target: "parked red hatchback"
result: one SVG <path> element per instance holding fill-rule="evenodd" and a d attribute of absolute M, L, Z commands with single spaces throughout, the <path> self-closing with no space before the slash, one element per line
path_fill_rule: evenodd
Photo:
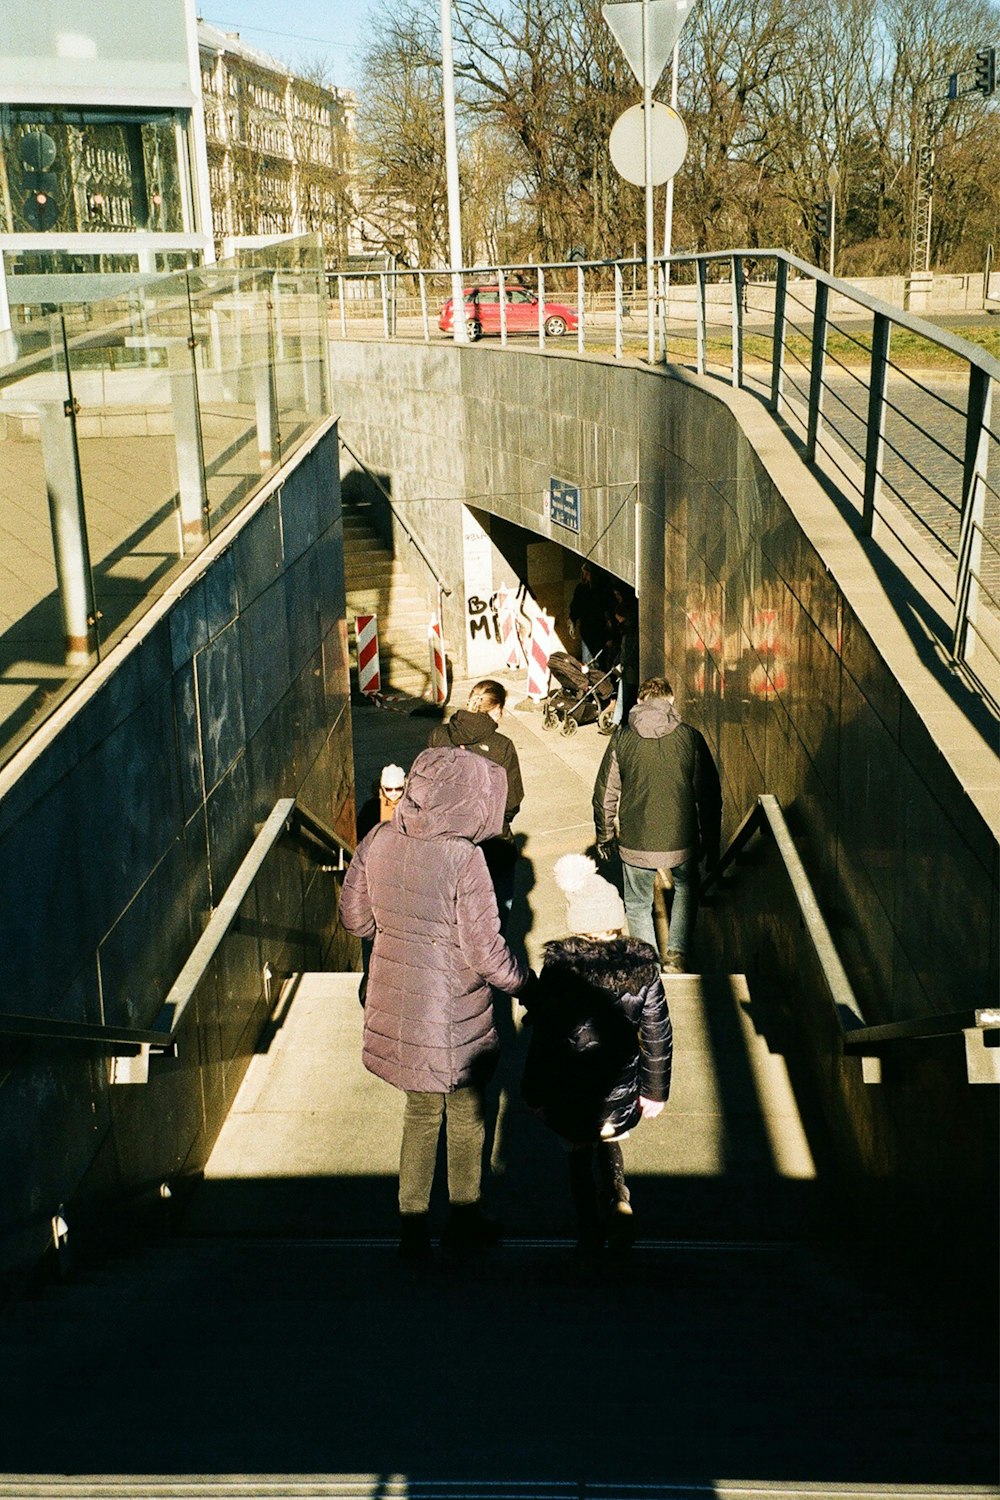
<path fill-rule="evenodd" d="M 499 287 L 495 284 L 466 288 L 464 293 L 467 325 L 470 339 L 475 340 L 486 334 L 497 334 L 501 332 Z M 538 298 L 529 288 L 509 284 L 504 287 L 507 333 L 512 334 L 537 334 L 539 321 Z M 578 320 L 575 309 L 557 302 L 546 301 L 544 305 L 544 328 L 547 336 L 555 338 L 577 330 Z M 453 305 L 450 297 L 442 308 L 438 326 L 443 332 L 453 331 Z"/>

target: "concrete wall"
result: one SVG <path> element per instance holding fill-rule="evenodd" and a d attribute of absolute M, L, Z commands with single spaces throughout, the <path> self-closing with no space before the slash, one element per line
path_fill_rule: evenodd
<path fill-rule="evenodd" d="M 850 524 L 820 487 L 757 401 L 717 383 L 586 359 L 476 346 L 467 350 L 337 344 L 333 347 L 334 399 L 346 440 L 415 512 L 445 571 L 461 577 L 454 513 L 459 499 L 586 554 L 639 589 L 644 673 L 667 672 L 686 716 L 703 729 L 720 761 L 725 797 L 725 833 L 730 835 L 761 791 L 777 794 L 870 1023 L 995 1004 L 998 988 L 998 831 L 1000 808 L 995 721 L 970 719 L 953 696 L 957 686 L 909 629 Z M 806 1114 L 823 1116 L 837 1163 L 856 1190 L 891 1179 L 925 1216 L 944 1193 L 980 1220 L 995 1213 L 995 1090 L 967 1084 L 961 1036 L 893 1056 L 882 1087 L 862 1086 L 858 1061 L 841 1057 L 838 1035 L 772 855 L 759 854 L 759 879 L 741 881 L 715 921 L 730 964 L 770 982 L 787 997 L 789 1034 L 775 1045 L 794 1047 Z M 582 488 L 582 535 L 577 539 L 545 518 L 542 496 L 553 474 Z M 455 642 L 463 638 L 454 616 L 447 626 Z"/>
<path fill-rule="evenodd" d="M 328 423 L 269 483 L 0 774 L 0 964 L 7 1012 L 150 1027 L 168 990 L 275 801 L 290 795 L 350 837 L 353 833 L 352 758 L 336 427 Z M 153 1058 L 147 1085 L 109 1086 L 107 1056 L 94 1048 L 10 1040 L 0 1042 L 0 1141 L 4 1186 L 0 1201 L 0 1272 L 36 1259 L 48 1241 L 51 1216 L 64 1204 L 72 1240 L 172 1180 L 200 1169 L 235 1093 L 269 1010 L 262 972 L 350 966 L 344 935 L 335 933 L 337 883 L 288 838 L 275 846 L 186 1015 L 176 1058 Z"/>

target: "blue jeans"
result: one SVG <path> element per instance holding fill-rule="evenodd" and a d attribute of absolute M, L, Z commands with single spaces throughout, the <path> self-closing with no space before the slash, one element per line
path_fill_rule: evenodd
<path fill-rule="evenodd" d="M 692 856 L 671 869 L 674 891 L 669 927 L 669 950 L 687 955 L 697 908 L 699 888 L 699 872 L 697 856 Z M 623 860 L 624 894 L 626 914 L 630 936 L 649 943 L 656 949 L 657 945 L 652 913 L 654 883 L 656 871 L 632 865 Z"/>

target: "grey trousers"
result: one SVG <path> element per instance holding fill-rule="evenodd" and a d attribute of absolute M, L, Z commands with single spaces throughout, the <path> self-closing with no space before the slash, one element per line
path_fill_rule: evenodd
<path fill-rule="evenodd" d="M 399 1189 L 399 1207 L 402 1214 L 423 1214 L 428 1210 L 442 1119 L 445 1118 L 449 1201 L 453 1204 L 476 1203 L 480 1197 L 482 1160 L 485 1126 L 482 1090 L 474 1086 L 466 1086 L 448 1094 L 407 1091 L 400 1158 Z"/>

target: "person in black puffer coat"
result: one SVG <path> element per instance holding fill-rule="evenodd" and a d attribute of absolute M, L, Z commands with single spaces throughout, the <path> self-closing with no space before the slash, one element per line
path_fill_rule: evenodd
<path fill-rule="evenodd" d="M 556 879 L 567 898 L 567 922 L 575 935 L 547 943 L 539 983 L 521 996 L 531 1033 L 522 1082 L 522 1098 L 567 1144 L 571 1189 L 578 1220 L 578 1243 L 581 1249 L 627 1248 L 635 1233 L 620 1141 L 643 1119 L 658 1116 L 670 1092 L 673 1035 L 656 952 L 647 943 L 622 936 L 624 909 L 619 892 L 598 874 L 593 861 L 584 856 L 566 855 L 555 864 Z"/>
<path fill-rule="evenodd" d="M 507 696 L 503 684 L 491 679 L 482 679 L 470 689 L 467 709 L 456 711 L 445 725 L 437 726 L 430 732 L 428 747 L 454 746 L 467 749 L 498 764 L 506 772 L 507 782 L 503 827 L 499 836 L 485 841 L 482 846 L 496 894 L 503 928 L 513 905 L 517 848 L 510 828 L 523 800 L 524 790 L 517 751 L 511 739 L 499 731 Z"/>

